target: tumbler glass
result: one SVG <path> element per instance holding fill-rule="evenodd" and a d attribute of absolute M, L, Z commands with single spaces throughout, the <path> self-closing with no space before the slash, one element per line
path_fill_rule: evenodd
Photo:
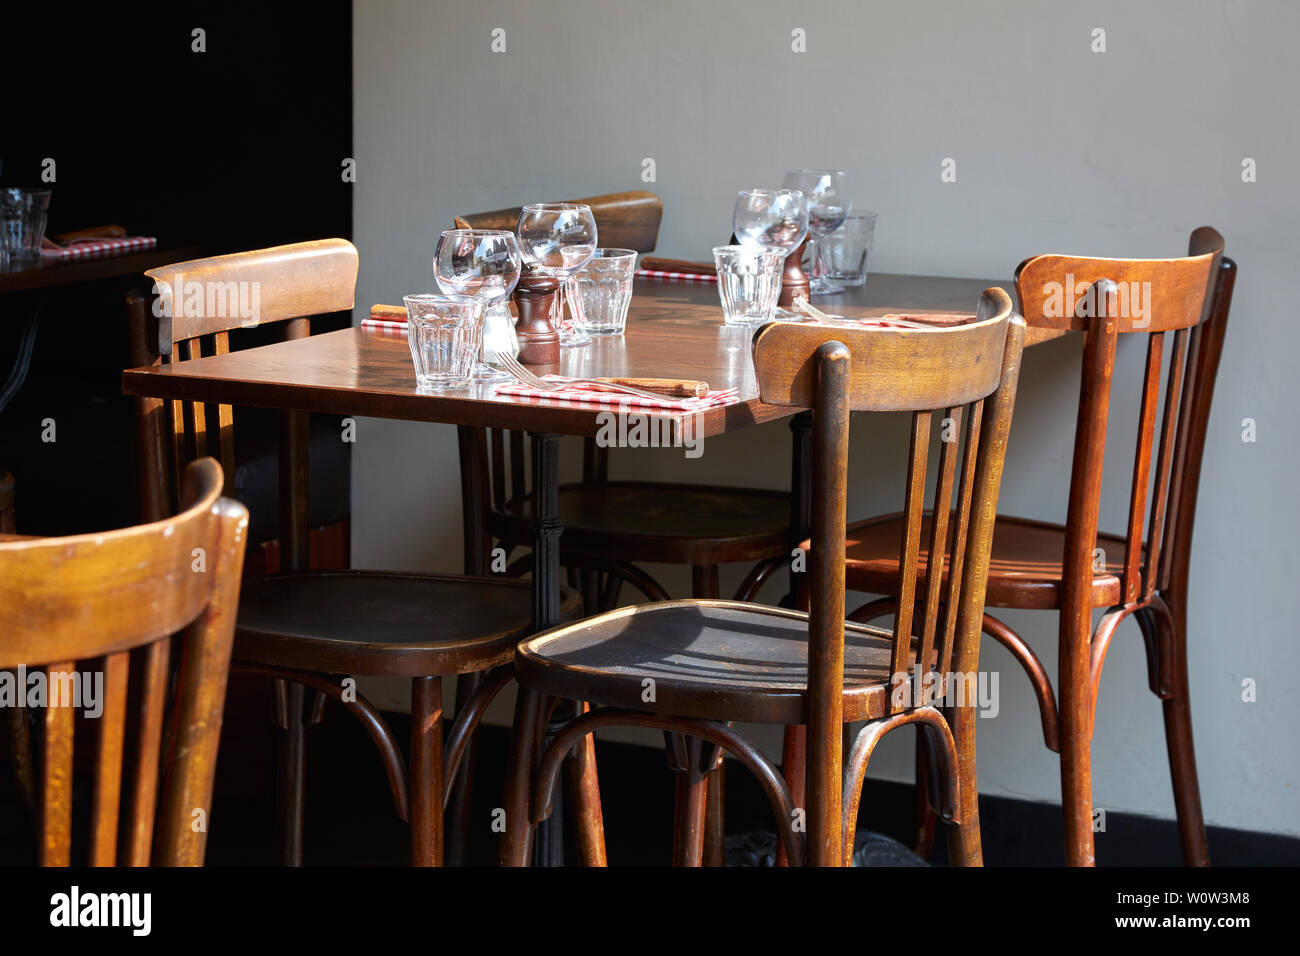
<path fill-rule="evenodd" d="M 470 385 L 473 371 L 479 353 L 484 321 L 484 300 L 477 298 L 428 294 L 404 296 L 408 320 L 408 340 L 412 354 L 419 390 L 436 391 L 466 388 Z"/>

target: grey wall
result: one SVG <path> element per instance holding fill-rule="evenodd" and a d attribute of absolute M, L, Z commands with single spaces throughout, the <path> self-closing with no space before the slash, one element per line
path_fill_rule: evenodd
<path fill-rule="evenodd" d="M 1209 823 L 1295 834 L 1299 772 L 1286 679 L 1298 673 L 1295 474 L 1300 465 L 1288 395 L 1300 341 L 1294 306 L 1298 148 L 1294 104 L 1300 5 L 1284 2 L 925 3 L 554 0 L 416 3 L 356 0 L 355 12 L 355 240 L 361 254 L 360 306 L 434 288 L 429 261 L 437 236 L 457 212 L 641 187 L 642 159 L 653 157 L 665 210 L 659 252 L 701 259 L 728 231 L 735 189 L 776 183 L 787 168 L 830 165 L 849 170 L 855 202 L 880 213 L 873 270 L 1007 278 L 1023 257 L 1048 251 L 1107 256 L 1178 256 L 1192 228 L 1208 222 L 1222 231 L 1241 270 L 1209 434 L 1192 572 L 1191 681 L 1204 808 Z M 460 524 L 454 428 L 366 420 L 360 423 L 354 466 L 354 559 L 359 566 L 460 570 Z M 1108 654 L 1094 741 L 1094 796 L 1099 807 L 1173 816 L 1159 702 L 1148 692 L 1139 632 L 1126 623 Z M 1003 511 L 1063 521 L 1078 384 L 1079 342 L 1059 340 L 1028 354 L 1002 498 Z M 1001 712 L 980 724 L 980 783 L 986 793 L 1059 800 L 1058 761 L 1042 747 L 1033 696 L 1008 654 L 986 641 L 985 666 L 1001 672 Z M 789 433 L 778 423 L 711 441 L 698 461 L 645 451 L 615 454 L 615 474 L 654 474 L 676 479 L 786 486 Z M 877 462 L 897 459 L 905 439 L 901 420 L 856 421 L 850 517 L 894 506 L 902 474 Z M 1123 526 L 1142 359 L 1137 343 L 1124 343 L 1119 355 L 1102 526 Z M 1007 614 L 1055 671 L 1055 615 Z M 899 737 L 880 750 L 872 774 L 911 779 L 910 738 Z M 957 182 L 939 182 L 944 157 L 957 160 Z M 506 53 L 490 53 L 491 30 L 506 30 Z M 1244 157 L 1258 161 L 1258 182 L 1242 183 Z M 1106 29 L 1107 53 L 1090 51 L 1095 27 Z M 791 52 L 793 29 L 806 30 L 807 53 Z M 383 703 L 400 702 L 402 688 L 374 688 Z M 1258 681 L 1258 702 L 1241 700 L 1246 678 Z M 1258 441 L 1242 442 L 1244 418 L 1256 420 Z"/>

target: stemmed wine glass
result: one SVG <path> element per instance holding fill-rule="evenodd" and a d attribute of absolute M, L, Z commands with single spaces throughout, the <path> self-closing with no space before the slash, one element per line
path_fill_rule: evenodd
<path fill-rule="evenodd" d="M 830 294 L 842 292 L 844 288 L 824 277 L 824 265 L 821 261 L 819 242 L 842 224 L 851 210 L 851 203 L 845 194 L 845 175 L 842 171 L 804 169 L 788 173 L 783 180 L 783 186 L 800 190 L 805 194 L 808 211 L 808 234 L 812 266 L 809 291 L 813 294 Z"/>
<path fill-rule="evenodd" d="M 514 290 L 521 273 L 521 255 L 515 234 L 505 230 L 452 229 L 443 231 L 436 247 L 433 264 L 436 279 L 442 293 L 469 296 L 484 300 L 486 307 L 480 355 L 473 375 L 477 380 L 486 382 L 514 380 L 509 373 L 493 364 L 499 352 L 508 352 L 512 357 L 518 355 L 519 348 L 511 315 L 505 301 Z"/>
<path fill-rule="evenodd" d="M 778 249 L 785 258 L 798 248 L 808 234 L 809 220 L 804 194 L 797 188 L 776 189 L 748 189 L 740 191 L 733 212 L 733 232 L 739 245 L 754 248 Z M 802 321 L 804 317 L 779 307 L 773 315 L 777 319 Z"/>
<path fill-rule="evenodd" d="M 597 248 L 597 226 L 592 211 L 588 205 L 576 203 L 535 203 L 522 206 L 517 228 L 518 239 L 524 262 L 534 266 L 540 273 L 557 278 L 560 284 L 552 314 L 552 325 L 560 331 L 560 344 L 562 348 L 587 345 L 593 340 L 587 334 L 562 329 L 563 298 L 569 277 L 582 269 L 593 256 Z"/>

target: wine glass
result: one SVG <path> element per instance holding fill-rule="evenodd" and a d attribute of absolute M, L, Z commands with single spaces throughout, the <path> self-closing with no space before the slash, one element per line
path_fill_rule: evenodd
<path fill-rule="evenodd" d="M 851 210 L 851 203 L 845 194 L 845 175 L 842 171 L 805 169 L 788 173 L 783 180 L 783 186 L 804 192 L 808 209 L 808 234 L 812 266 L 810 289 L 811 294 L 830 294 L 842 292 L 843 287 L 825 278 L 818 243 L 842 224 Z"/>
<path fill-rule="evenodd" d="M 733 213 L 733 231 L 739 245 L 750 247 L 767 247 L 779 249 L 788 255 L 801 244 L 807 234 L 809 222 L 803 194 L 799 189 L 746 189 L 739 192 Z"/>
<path fill-rule="evenodd" d="M 443 231 L 436 247 L 433 264 L 436 279 L 442 293 L 474 297 L 483 300 L 486 307 L 480 357 L 475 369 L 475 379 L 486 382 L 512 380 L 512 376 L 494 363 L 500 351 L 517 357 L 519 349 L 512 318 L 506 300 L 514 290 L 521 272 L 521 255 L 515 234 L 505 230 L 452 229 Z"/>
<path fill-rule="evenodd" d="M 808 211 L 804 195 L 799 189 L 783 188 L 779 189 L 748 189 L 739 191 L 733 212 L 733 232 L 739 245 L 750 248 L 762 248 L 779 250 L 785 258 L 799 247 L 808 233 Z M 788 321 L 803 321 L 805 316 L 777 307 L 772 318 Z"/>
<path fill-rule="evenodd" d="M 524 262 L 534 266 L 540 273 L 557 278 L 561 287 L 554 300 L 551 324 L 560 331 L 560 348 L 588 345 L 592 340 L 589 335 L 562 328 L 563 305 L 565 290 L 569 277 L 583 268 L 593 256 L 597 248 L 597 226 L 592 211 L 588 205 L 576 203 L 535 203 L 522 206 L 517 228 L 518 239 Z"/>

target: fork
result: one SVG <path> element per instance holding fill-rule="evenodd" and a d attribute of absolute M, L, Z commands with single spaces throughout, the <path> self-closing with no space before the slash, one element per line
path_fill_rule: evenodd
<path fill-rule="evenodd" d="M 600 389 L 628 394 L 657 401 L 664 401 L 666 397 L 662 394 L 629 386 L 615 384 L 595 379 L 571 378 L 561 382 L 546 381 L 533 373 L 506 352 L 497 352 L 497 362 L 523 384 L 544 391 L 556 391 L 575 386 L 595 386 Z"/>

